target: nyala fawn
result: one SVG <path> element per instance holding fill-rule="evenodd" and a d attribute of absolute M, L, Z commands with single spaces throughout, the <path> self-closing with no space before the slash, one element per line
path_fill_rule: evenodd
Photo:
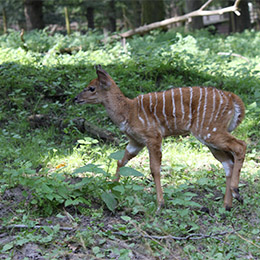
<path fill-rule="evenodd" d="M 116 173 L 116 182 L 120 177 L 120 167 L 124 166 L 127 162 L 138 154 L 145 146 L 148 148 L 150 161 L 150 170 L 155 182 L 158 207 L 159 209 L 164 203 L 163 192 L 161 187 L 160 174 L 162 151 L 161 147 L 163 138 L 168 136 L 185 135 L 189 133 L 193 134 L 198 140 L 207 146 L 217 160 L 221 162 L 226 174 L 226 190 L 224 200 L 224 206 L 227 210 L 231 210 L 233 197 L 242 203 L 243 201 L 238 188 L 241 168 L 244 160 L 246 149 L 246 142 L 237 139 L 230 134 L 241 122 L 245 114 L 244 104 L 238 96 L 230 92 L 224 91 L 210 87 L 192 87 L 174 88 L 164 91 L 145 94 L 132 99 L 125 97 L 108 73 L 99 66 L 96 67 L 97 78 L 91 81 L 89 84 L 75 99 L 77 103 L 83 104 L 87 103 L 94 104 L 100 103 L 104 105 L 108 114 L 111 119 L 129 139 L 129 143 L 126 148 L 123 159 L 118 161 L 118 165 Z"/>

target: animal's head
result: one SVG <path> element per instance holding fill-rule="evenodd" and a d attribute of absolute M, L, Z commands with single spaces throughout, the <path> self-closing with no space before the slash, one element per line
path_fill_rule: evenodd
<path fill-rule="evenodd" d="M 79 93 L 75 99 L 75 102 L 81 104 L 87 104 L 85 103 L 94 104 L 103 103 L 104 99 L 106 98 L 106 94 L 110 89 L 113 84 L 115 84 L 114 82 L 107 72 L 101 68 L 101 65 L 97 65 L 99 66 L 96 66 L 96 72 L 98 77 L 95 79 L 93 79 L 83 91 Z"/>

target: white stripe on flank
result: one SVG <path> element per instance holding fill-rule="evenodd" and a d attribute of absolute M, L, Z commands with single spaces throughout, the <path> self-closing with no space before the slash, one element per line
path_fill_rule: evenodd
<path fill-rule="evenodd" d="M 168 129 L 170 130 L 170 126 L 168 120 L 167 121 L 167 116 L 165 110 L 165 92 L 167 91 L 164 91 L 163 94 L 163 112 L 162 110 L 164 118 Z"/>
<path fill-rule="evenodd" d="M 137 97 L 138 103 L 138 118 L 144 126 L 145 123 L 143 119 L 140 115 L 139 110 L 140 112 L 140 102 L 139 98 L 140 96 Z"/>
<path fill-rule="evenodd" d="M 221 114 L 221 119 L 223 117 L 224 113 L 227 108 L 228 104 L 228 100 L 227 96 L 223 93 L 225 95 L 223 95 L 226 102 Z"/>
<path fill-rule="evenodd" d="M 210 127 L 211 121 L 212 123 L 214 113 L 216 108 L 216 97 L 215 88 L 213 88 L 212 92 L 213 90 L 213 106 L 211 116 L 208 124 Z"/>
<path fill-rule="evenodd" d="M 150 109 L 151 114 L 152 112 L 152 104 L 153 106 L 152 101 L 152 95 L 153 94 L 149 93 L 149 97 L 150 107 L 149 105 Z"/>
<path fill-rule="evenodd" d="M 183 97 L 182 88 L 179 88 L 180 95 L 181 99 L 181 104 L 182 118 L 182 122 L 183 124 L 185 114 L 183 102 Z"/>
<path fill-rule="evenodd" d="M 192 87 L 189 87 L 190 92 L 190 96 L 189 109 L 189 123 L 187 127 L 188 131 L 189 130 L 191 126 L 192 114 L 192 105 L 193 91 Z"/>
<path fill-rule="evenodd" d="M 172 104 L 173 108 L 172 114 L 174 119 L 174 125 L 175 129 L 177 129 L 177 125 L 176 112 L 175 104 L 174 95 L 174 89 L 171 89 Z"/>
<path fill-rule="evenodd" d="M 156 113 L 157 103 L 158 105 L 158 99 L 156 91 L 154 94 L 155 96 L 156 101 L 155 104 L 154 111 L 154 115 L 158 123 L 160 124 L 160 121 Z"/>
<path fill-rule="evenodd" d="M 220 112 L 221 107 L 223 103 L 223 97 L 222 99 L 221 91 L 217 89 L 216 89 L 220 98 L 218 109 L 215 117 L 215 121 L 216 121 Z"/>
<path fill-rule="evenodd" d="M 144 115 L 147 122 L 148 126 L 150 126 L 150 123 L 146 112 L 143 105 L 143 95 L 141 95 L 141 107 Z"/>
<path fill-rule="evenodd" d="M 235 109 L 234 113 L 233 118 L 232 118 L 230 123 L 228 127 L 228 131 L 230 132 L 234 130 L 236 128 L 238 119 L 241 113 L 241 108 L 238 104 L 234 103 L 234 111 Z"/>
<path fill-rule="evenodd" d="M 199 102 L 197 110 L 197 122 L 196 126 L 197 132 L 199 128 L 199 124 L 200 118 L 199 120 L 200 109 L 202 97 L 202 88 L 200 88 L 200 95 Z"/>
<path fill-rule="evenodd" d="M 203 111 L 203 115 L 201 123 L 201 131 L 203 129 L 203 125 L 205 120 L 205 118 L 207 107 L 207 103 L 208 89 L 207 88 L 203 88 L 205 89 L 205 97 Z"/>

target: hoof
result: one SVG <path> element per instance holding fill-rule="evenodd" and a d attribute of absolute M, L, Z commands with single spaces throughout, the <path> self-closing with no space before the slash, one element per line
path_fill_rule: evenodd
<path fill-rule="evenodd" d="M 239 194 L 239 190 L 240 189 L 236 188 L 232 190 L 232 194 L 234 198 L 240 202 L 242 205 L 243 203 L 243 197 Z"/>
<path fill-rule="evenodd" d="M 204 213 L 210 214 L 209 208 L 205 207 L 203 207 L 199 210 Z"/>
<path fill-rule="evenodd" d="M 156 211 L 156 215 L 158 215 L 161 211 L 161 210 L 164 206 L 164 202 L 163 202 L 159 204 Z"/>
<path fill-rule="evenodd" d="M 243 205 L 244 201 L 242 196 L 241 195 L 238 197 L 235 198 Z"/>
<path fill-rule="evenodd" d="M 227 211 L 231 211 L 231 208 L 233 207 L 229 206 L 225 206 L 225 210 Z"/>

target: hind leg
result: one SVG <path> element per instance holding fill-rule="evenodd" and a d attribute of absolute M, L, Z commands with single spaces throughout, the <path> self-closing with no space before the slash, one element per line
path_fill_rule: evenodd
<path fill-rule="evenodd" d="M 206 140 L 208 146 L 212 149 L 212 148 L 218 151 L 221 151 L 222 153 L 216 151 L 214 156 L 216 155 L 220 158 L 224 153 L 229 154 L 226 158 L 230 158 L 230 153 L 233 157 L 233 168 L 231 167 L 231 163 L 225 160 L 223 165 L 226 171 L 232 171 L 231 178 L 227 178 L 227 187 L 231 187 L 230 188 L 232 196 L 242 203 L 243 201 L 242 197 L 240 196 L 238 188 L 240 176 L 240 172 L 242 167 L 245 156 L 246 150 L 246 143 L 243 141 L 237 139 L 228 133 L 218 133 L 208 140 Z M 230 200 L 229 191 L 225 197 L 225 205 L 226 209 L 230 209 L 232 206 L 232 197 Z"/>
<path fill-rule="evenodd" d="M 210 150 L 215 158 L 222 163 L 224 169 L 226 174 L 226 188 L 224 200 L 224 206 L 226 210 L 230 210 L 230 209 L 232 205 L 232 201 L 231 182 L 231 178 L 233 170 L 234 163 L 234 159 L 231 153 L 218 150 L 211 147 L 209 147 Z"/>
<path fill-rule="evenodd" d="M 235 148 L 234 157 L 235 161 L 234 162 L 234 166 L 232 175 L 231 180 L 231 189 L 233 197 L 235 198 L 242 203 L 243 203 L 243 200 L 239 193 L 238 185 L 239 185 L 240 174 L 242 166 L 244 161 L 246 150 L 246 144 L 244 141 L 238 140 L 237 141 Z"/>

